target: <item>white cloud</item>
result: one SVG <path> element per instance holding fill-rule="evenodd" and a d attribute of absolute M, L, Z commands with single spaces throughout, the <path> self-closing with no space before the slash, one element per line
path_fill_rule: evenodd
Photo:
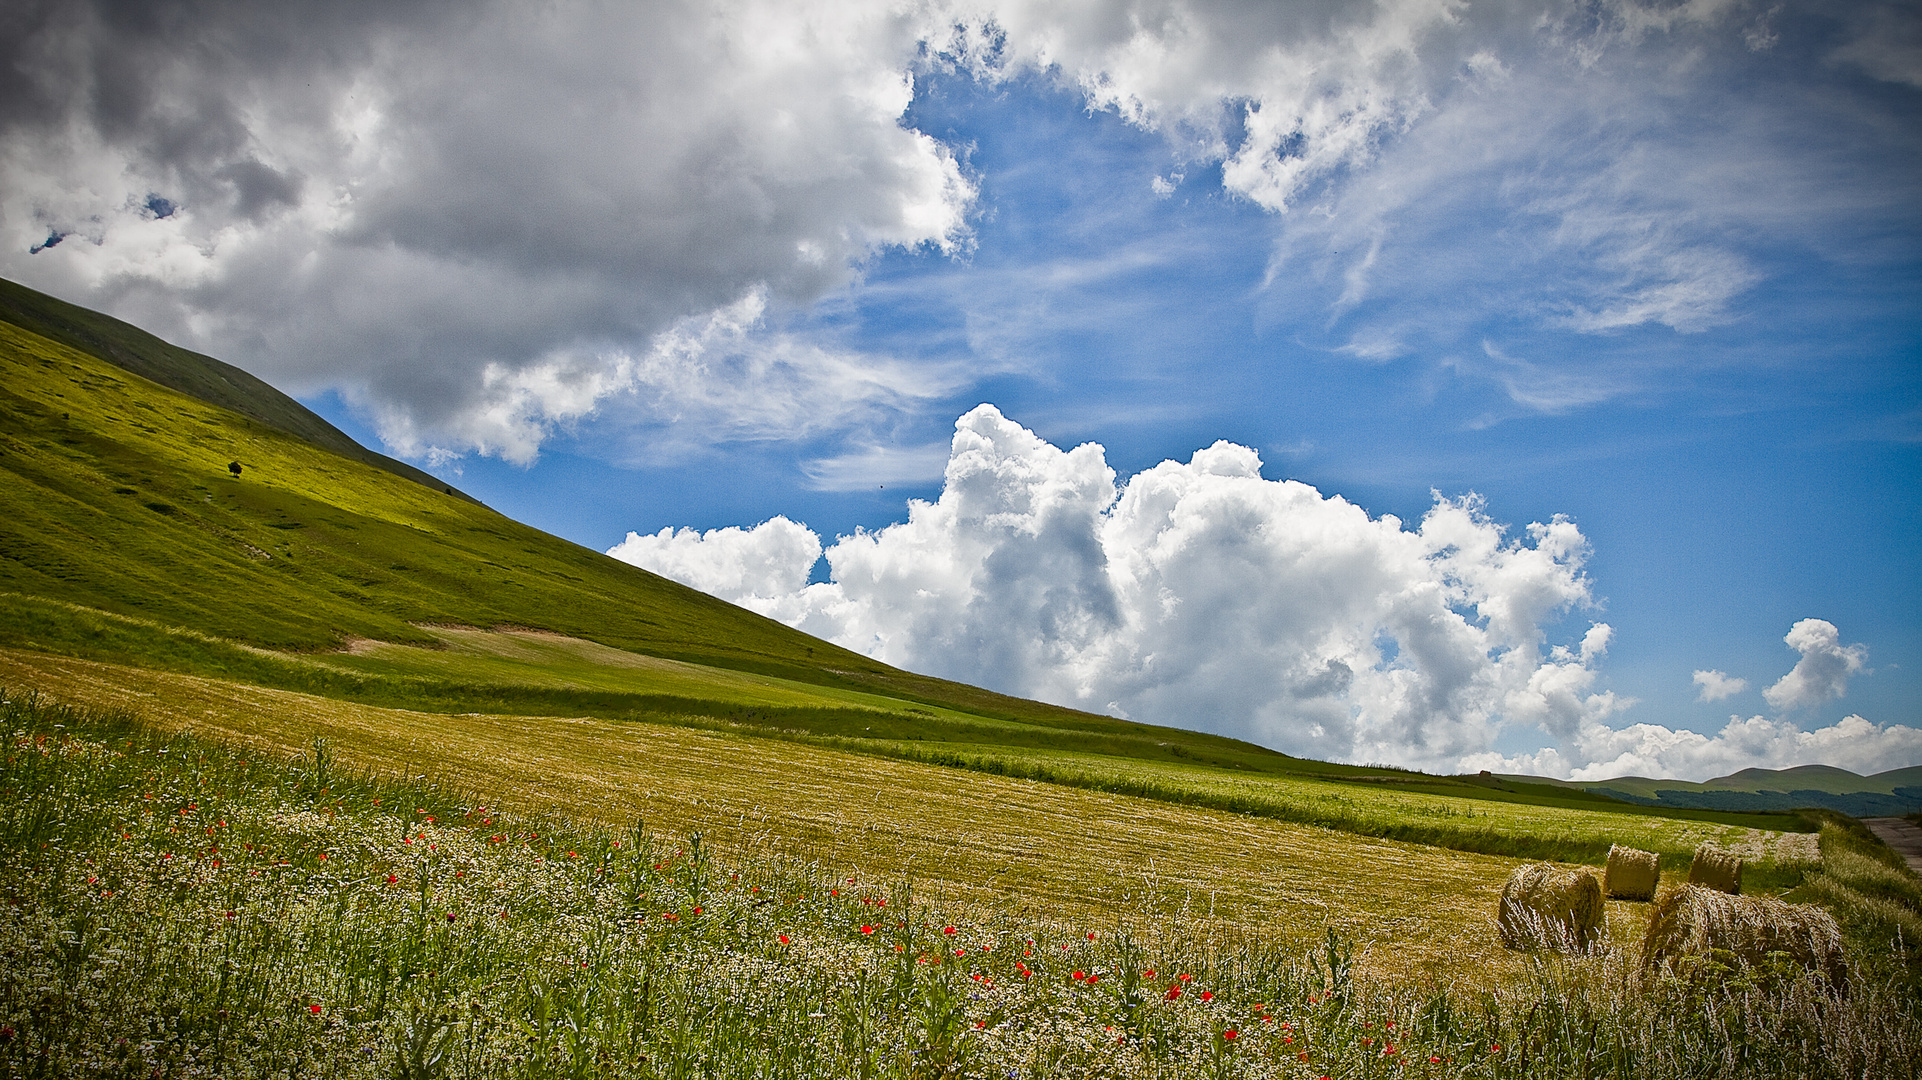
<path fill-rule="evenodd" d="M 1844 696 L 1849 678 L 1864 669 L 1868 648 L 1863 644 L 1840 645 L 1838 628 L 1823 619 L 1802 619 L 1795 624 L 1783 640 L 1802 655 L 1792 670 L 1762 693 L 1771 706 L 1783 711 L 1813 707 Z"/>
<path fill-rule="evenodd" d="M 1595 686 L 1614 631 L 1592 622 L 1575 642 L 1552 643 L 1549 630 L 1568 612 L 1593 605 L 1585 536 L 1565 517 L 1528 526 L 1519 537 L 1490 519 L 1477 498 L 1441 498 L 1413 528 L 1297 482 L 1264 480 L 1257 452 L 1225 441 L 1119 481 L 1098 443 L 1063 451 L 984 404 L 958 419 L 939 498 L 909 501 L 907 521 L 842 537 L 826 549 L 806 527 L 779 517 L 754 528 L 632 534 L 610 553 L 900 667 L 1147 722 L 1216 732 L 1323 759 L 1384 762 L 1437 770 L 1487 769 L 1583 780 L 1635 774 L 1700 780 L 1754 766 L 1776 768 L 1820 762 L 1865 773 L 1922 762 L 1922 730 L 1853 717 L 1806 732 L 1784 718 L 1734 717 L 1714 736 L 1647 723 L 1609 726 L 1632 702 Z M 1804 658 L 1768 695 L 1777 708 L 1835 698 L 1866 657 L 1862 645 L 1842 646 L 1833 625 L 1801 620 L 1786 639 Z M 1746 681 L 1716 670 L 1693 672 L 1704 702 L 1746 691 Z M 1516 755 L 1494 750 L 1498 736 L 1546 731 L 1554 746 Z M 829 582 L 806 583 L 821 554 L 830 564 Z"/>
<path fill-rule="evenodd" d="M 738 604 L 759 597 L 773 597 L 795 593 L 806 585 L 809 573 L 821 556 L 821 542 L 812 531 L 779 515 L 750 529 L 729 527 L 700 532 L 690 528 L 665 528 L 649 536 L 632 532 L 606 554 Z"/>
<path fill-rule="evenodd" d="M 1692 677 L 1694 683 L 1699 687 L 1697 700 L 1703 702 L 1712 702 L 1722 700 L 1745 691 L 1748 687 L 1747 680 L 1737 677 L 1732 677 L 1718 670 L 1695 670 Z"/>
<path fill-rule="evenodd" d="M 1441 499 L 1413 530 L 1300 483 L 1263 480 L 1255 451 L 1225 442 L 1144 471 L 1119 486 L 1099 444 L 1059 450 L 985 404 L 958 420 L 940 498 L 910 503 L 907 522 L 842 538 L 826 550 L 832 580 L 781 594 L 767 592 L 768 576 L 737 582 L 734 550 L 756 534 L 727 535 L 719 547 L 685 532 L 650 539 L 641 563 L 712 590 L 811 632 L 898 665 L 1056 702 L 1249 738 L 1300 754 L 1451 768 L 1462 755 L 1485 750 L 1502 724 L 1523 724 L 1572 733 L 1626 705 L 1592 686 L 1611 631 L 1596 623 L 1573 645 L 1548 645 L 1546 625 L 1560 613 L 1592 602 L 1581 568 L 1588 542 L 1565 518 L 1529 526 L 1521 540 L 1488 519 L 1476 498 Z M 636 558 L 633 538 L 615 553 Z M 806 571 L 784 563 L 791 583 Z"/>
<path fill-rule="evenodd" d="M 1334 344 L 1376 360 L 1420 351 L 1440 337 L 1471 344 L 1496 319 L 1599 335 L 1652 324 L 1690 332 L 1726 322 L 1758 274 L 1732 237 L 1785 234 L 1778 219 L 1824 203 L 1855 167 L 1847 155 L 1811 149 L 1836 118 L 1796 126 L 1758 112 L 1776 145 L 1735 134 L 1751 95 L 1727 93 L 1729 65 L 1773 37 L 1770 6 L 1744 2 L 1479 4 L 1450 0 L 1260 4 L 1190 0 L 654 0 L 624 5 L 425 1 L 384 5 L 152 1 L 137 20 L 109 0 L 44 3 L 0 41 L 0 273 L 136 321 L 301 391 L 340 388 L 402 453 L 480 451 L 526 462 L 553 433 L 636 396 L 622 419 L 699 438 L 759 438 L 784 430 L 765 407 L 778 393 L 739 391 L 756 373 L 678 352 L 695 325 L 757 302 L 773 313 L 803 311 L 853 282 L 874 253 L 899 247 L 966 252 L 978 193 L 960 153 L 909 121 L 916 80 L 941 67 L 997 79 L 1050 78 L 1137 126 L 1166 133 L 1178 159 L 1152 189 L 1167 196 L 1199 165 L 1218 166 L 1226 191 L 1278 214 L 1275 280 L 1310 294 L 1324 276 L 1337 287 L 1306 302 L 1345 321 Z M 840 425 L 862 441 L 875 414 L 915 411 L 928 384 L 955 385 L 955 375 L 781 334 L 777 317 L 732 357 L 768 352 L 821 402 L 852 385 L 854 409 L 825 411 L 805 435 Z M 1856 20 L 1836 57 L 1899 82 L 1911 78 L 1914 18 L 1885 5 Z M 1521 406 L 1556 411 L 1621 390 L 1614 372 L 1565 373 L 1541 361 L 1495 372 Z M 1847 207 L 1858 219 L 1914 202 L 1906 190 Z M 1369 305 L 1389 295 L 1414 324 Z"/>
<path fill-rule="evenodd" d="M 846 491 L 876 489 L 890 483 L 924 483 L 941 479 L 949 450 L 945 444 L 936 443 L 918 446 L 869 445 L 846 453 L 803 463 L 802 470 L 813 490 Z"/>
<path fill-rule="evenodd" d="M 741 394 L 724 385 L 738 373 L 688 354 L 684 319 L 733 318 L 737 304 L 806 305 L 846 285 L 871 253 L 894 246 L 963 251 L 976 190 L 947 146 L 904 123 L 924 28 L 911 9 L 885 3 L 656 0 L 633 5 L 420 2 L 371 8 L 318 3 L 177 5 L 160 3 L 133 20 L 108 2 L 54 5 L 7 36 L 0 123 L 0 273 L 139 321 L 162 334 L 239 362 L 298 392 L 334 385 L 375 414 L 382 436 L 404 452 L 479 450 L 524 462 L 550 434 L 632 387 L 666 397 L 656 418 L 691 415 L 690 431 L 722 411 L 717 437 L 766 429 L 765 394 Z M 852 385 L 859 404 L 914 390 L 884 357 L 802 355 L 810 346 L 773 336 L 771 368 L 805 372 L 813 405 Z M 150 194 L 179 205 L 163 218 L 148 209 Z M 29 255 L 56 232 L 66 241 Z"/>
<path fill-rule="evenodd" d="M 1598 724 L 1587 727 L 1571 746 L 1515 756 L 1492 754 L 1466 759 L 1463 766 L 1576 780 L 1603 780 L 1627 775 L 1700 781 L 1754 767 L 1780 769 L 1809 764 L 1824 764 L 1866 774 L 1922 763 L 1922 729 L 1899 725 L 1878 725 L 1853 714 L 1829 726 L 1804 732 L 1786 720 L 1735 716 L 1714 736 L 1648 724 L 1634 724 L 1617 731 Z"/>

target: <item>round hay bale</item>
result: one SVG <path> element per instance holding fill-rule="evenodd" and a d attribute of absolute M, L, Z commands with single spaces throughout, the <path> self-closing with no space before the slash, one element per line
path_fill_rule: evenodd
<path fill-rule="evenodd" d="M 1645 966 L 1676 966 L 1679 960 L 1712 958 L 1721 952 L 1744 964 L 1759 965 L 1781 957 L 1839 983 L 1844 973 L 1841 933 L 1835 919 L 1825 910 L 1813 904 L 1792 904 L 1768 898 L 1737 896 L 1699 885 L 1685 885 L 1664 890 L 1653 905 L 1651 920 L 1643 942 L 1642 961 Z"/>
<path fill-rule="evenodd" d="M 1547 949 L 1560 952 L 1583 953 L 1598 943 L 1602 934 L 1604 905 L 1601 883 L 1592 870 L 1567 871 L 1545 862 L 1517 868 L 1503 888 L 1496 924 L 1505 946 L 1523 950 Z"/>
<path fill-rule="evenodd" d="M 1706 842 L 1696 848 L 1689 872 L 1688 884 L 1708 887 L 1729 894 L 1739 895 L 1741 891 L 1742 860 L 1738 855 L 1718 848 Z"/>
<path fill-rule="evenodd" d="M 1654 853 L 1613 844 L 1608 854 L 1604 879 L 1604 892 L 1611 898 L 1642 901 L 1652 900 L 1655 895 L 1660 876 L 1658 856 Z"/>

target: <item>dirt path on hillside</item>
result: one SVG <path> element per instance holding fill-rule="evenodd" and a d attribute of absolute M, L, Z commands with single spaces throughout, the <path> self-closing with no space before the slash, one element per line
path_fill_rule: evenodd
<path fill-rule="evenodd" d="M 1910 870 L 1922 876 L 1922 828 L 1902 818 L 1863 818 L 1864 823 L 1895 852 L 1904 857 Z"/>

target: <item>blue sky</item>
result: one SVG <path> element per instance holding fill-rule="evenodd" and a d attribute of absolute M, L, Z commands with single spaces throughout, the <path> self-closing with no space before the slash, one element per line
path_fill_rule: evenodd
<path fill-rule="evenodd" d="M 10 120 L 5 275 L 118 314 L 270 377 L 364 441 L 422 463 L 503 511 L 583 544 L 625 556 L 898 664 L 1091 708 L 1240 735 L 1297 752 L 1443 768 L 1492 765 L 1568 776 L 1637 771 L 1689 776 L 1821 760 L 1865 771 L 1922 763 L 1922 528 L 1922 124 L 1922 20 L 1901 5 L 1421 4 L 1274 7 L 1189 3 L 850 6 L 659 5 L 629 26 L 563 5 L 528 46 L 528 14 L 507 6 L 458 34 L 428 35 L 439 10 L 328 22 L 335 43 L 264 72 L 241 44 L 293 31 L 237 9 L 226 38 L 135 36 L 107 6 L 59 31 L 146 76 L 157 114 L 196 139 L 132 139 L 101 93 Z M 1182 495 L 1143 562 L 1124 539 L 1130 477 L 1171 460 Z M 1257 481 L 1189 458 L 1220 439 L 1260 455 Z M 711 74 L 677 64 L 710 21 L 731 44 Z M 653 57 L 665 73 L 604 96 L 592 79 Z M 1559 514 L 1580 531 L 1580 551 L 1529 534 Z M 1430 656 L 1412 645 L 1423 622 L 1447 621 L 1448 647 Z M 1460 513 L 1412 541 L 1439 496 Z M 1698 670 L 1747 686 L 1707 701 Z M 770 18 L 817 45 L 788 51 Z M 1288 576 L 1322 559 L 1348 577 Z M 1457 590 L 1430 610 L 1406 597 Z M 462 59 L 506 56 L 487 76 Z"/>

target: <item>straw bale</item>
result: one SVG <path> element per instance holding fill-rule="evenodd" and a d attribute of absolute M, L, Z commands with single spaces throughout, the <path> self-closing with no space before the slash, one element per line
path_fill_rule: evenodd
<path fill-rule="evenodd" d="M 1830 913 L 1813 904 L 1793 904 L 1767 898 L 1737 896 L 1699 885 L 1684 885 L 1663 890 L 1653 906 L 1651 920 L 1643 942 L 1642 964 L 1675 966 L 1677 960 L 1708 957 L 1720 951 L 1747 965 L 1759 964 L 1779 955 L 1838 982 L 1844 973 L 1840 928 Z"/>
<path fill-rule="evenodd" d="M 1740 895 L 1741 889 L 1742 859 L 1737 855 L 1705 842 L 1695 850 L 1688 877 L 1688 884 L 1705 886 L 1726 893 Z"/>
<path fill-rule="evenodd" d="M 1604 889 L 1607 896 L 1619 899 L 1644 901 L 1653 899 L 1660 878 L 1659 859 L 1655 853 L 1612 844 L 1608 855 L 1604 879 Z"/>
<path fill-rule="evenodd" d="M 1603 930 L 1604 903 L 1600 881 L 1592 870 L 1567 871 L 1545 862 L 1518 868 L 1504 886 L 1496 923 L 1505 946 L 1516 949 L 1547 949 L 1563 952 L 1585 952 L 1598 942 Z"/>

